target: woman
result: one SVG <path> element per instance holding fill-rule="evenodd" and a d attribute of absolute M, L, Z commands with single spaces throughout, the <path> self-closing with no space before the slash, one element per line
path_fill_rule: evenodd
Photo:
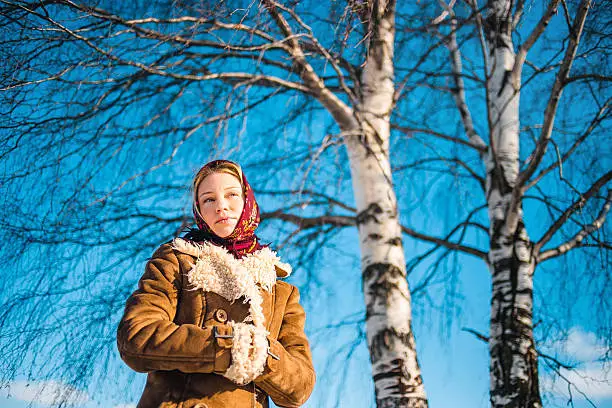
<path fill-rule="evenodd" d="M 260 244 L 255 234 L 260 218 L 253 192 L 239 166 L 231 161 L 220 160 L 208 163 L 198 172 L 193 182 L 193 212 L 198 229 L 161 246 L 148 262 L 138 288 L 129 298 L 117 332 L 118 349 L 123 360 L 134 370 L 148 373 L 147 383 L 137 408 L 163 408 L 268 407 L 268 395 L 280 407 L 298 407 L 308 399 L 314 385 L 315 377 L 308 340 L 304 333 L 305 313 L 299 303 L 298 288 L 276 278 L 289 276 L 292 267 L 284 263 L 267 247 Z"/>

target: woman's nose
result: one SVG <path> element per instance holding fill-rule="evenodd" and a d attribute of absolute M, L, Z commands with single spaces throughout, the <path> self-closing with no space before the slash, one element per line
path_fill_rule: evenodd
<path fill-rule="evenodd" d="M 228 204 L 227 200 L 223 199 L 218 199 L 217 202 L 216 212 L 218 213 L 224 210 L 228 209 Z"/>

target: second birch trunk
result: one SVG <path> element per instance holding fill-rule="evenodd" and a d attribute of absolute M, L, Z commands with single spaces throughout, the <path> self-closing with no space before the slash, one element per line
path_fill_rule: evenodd
<path fill-rule="evenodd" d="M 522 208 L 518 207 L 515 214 L 510 214 L 513 190 L 518 178 L 519 166 L 519 90 L 512 82 L 512 73 L 515 57 L 511 34 L 512 30 L 512 0 L 491 0 L 485 26 L 488 48 L 488 65 L 491 69 L 487 91 L 490 127 L 490 149 L 486 158 L 487 176 L 486 188 L 490 225 L 490 241 L 489 264 L 492 275 L 492 292 L 489 346 L 490 358 L 490 401 L 492 407 L 510 407 L 533 408 L 542 406 L 539 391 L 537 357 L 533 336 L 533 278 L 535 263 L 529 238 L 522 219 Z M 509 215 L 517 220 L 514 230 L 509 230 L 506 222 Z"/>

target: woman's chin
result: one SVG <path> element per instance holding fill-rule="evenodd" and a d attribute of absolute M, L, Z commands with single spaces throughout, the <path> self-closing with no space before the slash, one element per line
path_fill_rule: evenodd
<path fill-rule="evenodd" d="M 235 227 L 234 225 L 220 225 L 213 229 L 214 233 L 221 238 L 225 238 L 230 235 L 233 231 Z"/>

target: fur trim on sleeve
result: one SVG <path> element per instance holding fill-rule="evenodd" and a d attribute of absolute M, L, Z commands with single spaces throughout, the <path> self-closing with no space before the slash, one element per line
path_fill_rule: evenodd
<path fill-rule="evenodd" d="M 263 373 L 266 364 L 268 344 L 267 338 L 268 332 L 264 329 L 251 324 L 230 322 L 233 329 L 233 344 L 231 352 L 232 358 L 232 363 L 223 376 L 240 385 L 244 385 L 252 381 Z"/>

